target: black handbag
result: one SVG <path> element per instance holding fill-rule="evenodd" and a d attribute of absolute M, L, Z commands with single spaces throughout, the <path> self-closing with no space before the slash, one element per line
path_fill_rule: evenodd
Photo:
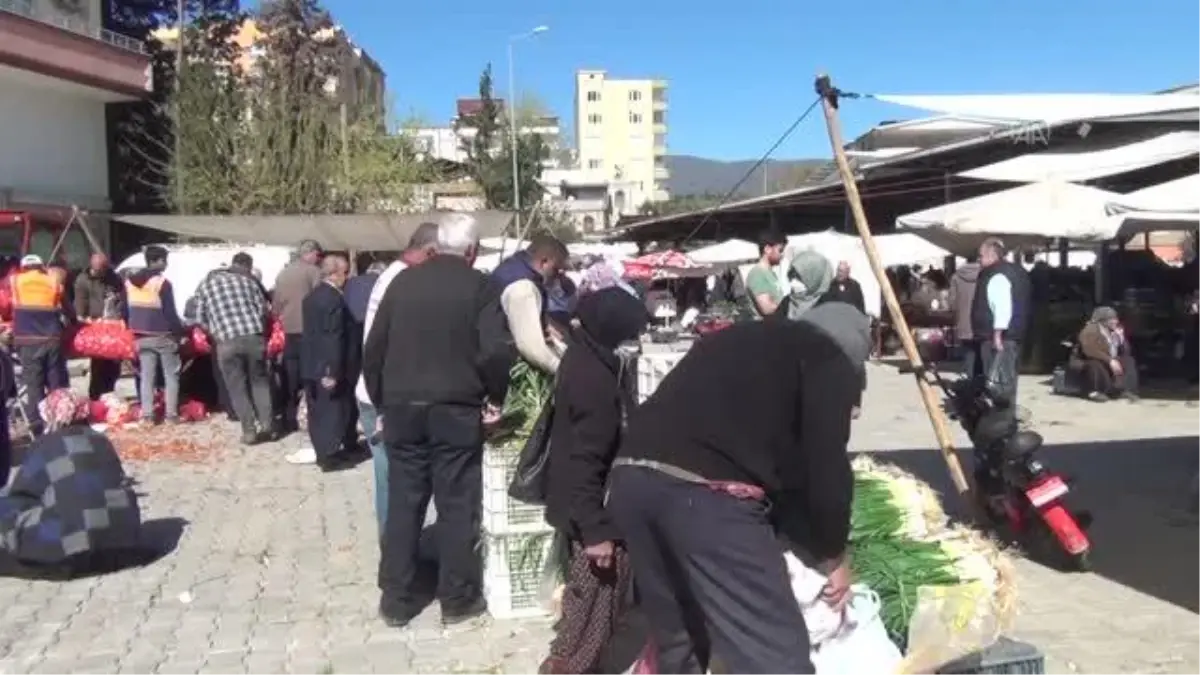
<path fill-rule="evenodd" d="M 552 392 L 541 410 L 532 428 L 529 436 L 519 453 L 507 493 L 512 499 L 533 505 L 545 505 L 547 492 L 548 466 L 551 435 L 555 410 L 554 396 Z"/>

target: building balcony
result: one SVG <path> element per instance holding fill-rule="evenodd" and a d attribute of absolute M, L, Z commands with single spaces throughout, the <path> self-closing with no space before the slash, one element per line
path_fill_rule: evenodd
<path fill-rule="evenodd" d="M 667 155 L 667 148 L 665 143 L 655 143 L 653 147 L 653 153 L 654 157 L 661 157 Z"/>
<path fill-rule="evenodd" d="M 664 122 L 653 123 L 652 128 L 654 134 L 667 134 L 668 125 Z"/>
<path fill-rule="evenodd" d="M 80 3 L 81 10 L 73 14 L 46 0 L 0 0 L 0 65 L 83 86 L 82 92 L 107 101 L 132 100 L 146 96 L 153 88 L 151 58 L 140 41 L 104 29 L 100 26 L 98 2 Z"/>
<path fill-rule="evenodd" d="M 665 97 L 659 98 L 655 97 L 652 101 L 652 111 L 666 111 L 668 108 L 668 103 Z"/>
<path fill-rule="evenodd" d="M 669 170 L 665 167 L 656 167 L 654 170 L 654 179 L 657 181 L 664 181 L 670 178 L 670 174 Z"/>

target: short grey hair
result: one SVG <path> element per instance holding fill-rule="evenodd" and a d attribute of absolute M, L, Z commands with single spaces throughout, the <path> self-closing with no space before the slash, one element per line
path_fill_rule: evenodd
<path fill-rule="evenodd" d="M 437 247 L 439 252 L 452 255 L 465 256 L 479 245 L 478 224 L 475 218 L 465 213 L 452 213 L 444 218 L 438 227 L 437 236 Z"/>
<path fill-rule="evenodd" d="M 997 255 L 997 257 L 1004 257 L 1007 252 L 1007 249 L 1002 239 L 995 237 L 987 237 L 981 244 L 981 248 L 987 248 Z"/>
<path fill-rule="evenodd" d="M 321 253 L 322 249 L 320 245 L 317 241 L 310 239 L 305 239 L 300 242 L 296 250 L 297 257 L 313 253 Z"/>
<path fill-rule="evenodd" d="M 418 250 L 437 246 L 439 227 L 437 223 L 429 222 L 423 222 L 418 226 L 409 239 L 407 246 L 408 250 Z"/>
<path fill-rule="evenodd" d="M 322 278 L 327 278 L 341 272 L 348 271 L 349 267 L 349 261 L 345 258 L 339 255 L 330 255 L 323 258 L 320 265 L 320 269 Z"/>

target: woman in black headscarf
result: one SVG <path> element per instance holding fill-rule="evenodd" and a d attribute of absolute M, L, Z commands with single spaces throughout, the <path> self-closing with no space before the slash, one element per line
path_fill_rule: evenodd
<path fill-rule="evenodd" d="M 566 353 L 561 362 L 554 394 L 555 413 L 550 440 L 546 520 L 570 541 L 571 558 L 563 600 L 563 619 L 540 673 L 594 673 L 602 651 L 615 629 L 630 578 L 626 554 L 604 504 L 609 471 L 620 441 L 624 407 L 629 398 L 624 380 L 633 368 L 626 368 L 615 351 L 621 343 L 635 339 L 649 321 L 643 302 L 622 288 L 612 287 L 582 296 L 578 303 Z"/>

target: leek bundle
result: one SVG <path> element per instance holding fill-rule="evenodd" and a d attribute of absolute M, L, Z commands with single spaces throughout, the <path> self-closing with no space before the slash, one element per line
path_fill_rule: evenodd
<path fill-rule="evenodd" d="M 492 440 L 494 445 L 519 449 L 529 436 L 543 407 L 553 393 L 553 379 L 520 358 L 513 366 L 510 372 L 510 384 L 502 412 L 501 429 Z"/>

